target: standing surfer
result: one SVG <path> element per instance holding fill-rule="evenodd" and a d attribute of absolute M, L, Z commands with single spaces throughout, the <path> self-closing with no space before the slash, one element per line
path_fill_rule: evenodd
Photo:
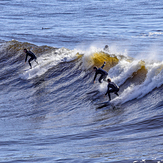
<path fill-rule="evenodd" d="M 99 83 L 103 83 L 101 82 L 102 78 L 105 82 L 106 80 L 106 78 L 108 74 L 105 70 L 103 70 L 104 65 L 105 67 L 106 62 L 104 62 L 104 64 L 100 67 L 102 68 L 93 67 L 93 68 L 95 72 L 94 80 L 93 80 L 95 84 L 95 80 L 98 74 L 102 74 L 101 75 L 99 79 Z"/>
<path fill-rule="evenodd" d="M 38 64 L 37 60 L 36 62 L 37 58 L 34 53 L 30 52 L 32 51 L 27 51 L 27 49 L 24 49 L 25 54 L 26 52 L 25 64 L 29 55 L 31 57 L 28 61 L 29 64 L 31 69 L 32 69 L 32 66 L 30 62 L 33 60 L 36 60 L 34 61 Z"/>
<path fill-rule="evenodd" d="M 118 97 L 119 95 L 117 92 L 119 91 L 119 87 L 113 82 L 111 82 L 111 79 L 106 80 L 108 81 L 108 86 L 106 87 L 108 87 L 107 91 L 105 95 L 107 95 L 108 93 L 109 101 L 111 101 L 111 98 L 110 93 L 115 93 Z"/>

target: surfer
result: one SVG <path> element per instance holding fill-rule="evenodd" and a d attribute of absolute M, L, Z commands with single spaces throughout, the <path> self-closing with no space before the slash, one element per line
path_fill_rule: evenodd
<path fill-rule="evenodd" d="M 119 87 L 113 82 L 111 82 L 111 79 L 108 79 L 107 82 L 108 82 L 108 86 L 106 87 L 108 87 L 107 91 L 105 95 L 107 95 L 108 93 L 109 101 L 111 101 L 111 98 L 110 93 L 115 93 L 118 97 L 119 95 L 117 92 L 119 91 Z"/>
<path fill-rule="evenodd" d="M 25 54 L 26 52 L 25 64 L 29 55 L 31 57 L 28 61 L 29 64 L 31 69 L 32 69 L 32 66 L 30 62 L 33 60 L 36 60 L 34 61 L 38 64 L 37 60 L 36 62 L 37 58 L 34 53 L 30 52 L 32 51 L 27 51 L 27 49 L 24 49 Z"/>
<path fill-rule="evenodd" d="M 109 46 L 107 45 L 105 45 L 104 49 L 105 51 L 109 51 Z"/>
<path fill-rule="evenodd" d="M 100 67 L 102 68 L 93 67 L 93 68 L 95 72 L 94 80 L 93 80 L 95 84 L 95 80 L 98 74 L 102 74 L 101 75 L 99 79 L 99 83 L 103 83 L 101 82 L 102 78 L 105 82 L 106 80 L 106 78 L 108 74 L 105 70 L 103 70 L 104 65 L 105 67 L 106 62 L 104 62 L 104 64 Z"/>

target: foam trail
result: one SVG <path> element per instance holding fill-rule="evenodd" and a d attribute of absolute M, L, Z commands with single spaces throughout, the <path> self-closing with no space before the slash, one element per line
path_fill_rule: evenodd
<path fill-rule="evenodd" d="M 137 85 L 137 86 L 132 85 L 123 91 L 123 93 L 118 97 L 112 100 L 114 101 L 111 101 L 115 104 L 121 103 L 122 104 L 128 101 L 132 100 L 136 98 L 138 99 L 143 97 L 153 90 L 153 89 L 158 88 L 163 84 L 163 62 L 159 63 L 156 63 L 148 65 L 147 66 L 148 71 L 146 79 L 141 85 Z"/>
<path fill-rule="evenodd" d="M 109 70 L 108 74 L 109 78 L 119 86 L 121 86 L 130 76 L 131 78 L 133 73 L 138 71 L 142 66 L 142 62 L 138 60 L 134 60 L 133 62 L 126 61 L 125 59 L 121 60 L 120 60 L 118 64 Z M 103 93 L 107 90 L 107 84 L 108 83 L 104 82 L 99 86 L 99 91 Z"/>
<path fill-rule="evenodd" d="M 131 77 L 133 73 L 138 71 L 142 66 L 142 62 L 138 60 L 134 60 L 133 62 L 129 62 L 125 60 L 121 60 L 115 67 L 111 68 L 109 72 L 108 73 L 110 77 L 112 80 L 113 81 L 120 86 L 121 85 L 130 77 Z"/>
<path fill-rule="evenodd" d="M 73 51 L 63 48 L 59 49 L 56 49 L 58 50 L 54 51 L 51 53 L 46 54 L 39 57 L 38 58 L 39 65 L 38 66 L 34 66 L 34 68 L 27 71 L 27 70 L 20 75 L 21 78 L 26 79 L 32 79 L 32 78 L 40 76 L 47 72 L 49 69 L 61 62 L 68 62 L 76 58 L 76 51 Z M 33 65 L 35 64 L 33 63 L 32 63 Z M 26 69 L 28 69 L 27 66 Z"/>

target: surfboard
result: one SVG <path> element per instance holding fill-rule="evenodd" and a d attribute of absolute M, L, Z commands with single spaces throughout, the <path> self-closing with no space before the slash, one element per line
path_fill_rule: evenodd
<path fill-rule="evenodd" d="M 31 67 L 33 68 L 28 67 L 30 68 L 24 69 L 24 71 L 31 71 L 37 67 L 38 67 L 38 64 L 33 64 L 35 65 Z"/>
<path fill-rule="evenodd" d="M 96 109 L 101 109 L 105 107 L 109 108 L 107 107 L 111 108 L 112 106 L 110 102 L 111 101 L 104 101 L 106 102 L 95 103 L 96 107 L 97 105 Z"/>
<path fill-rule="evenodd" d="M 95 105 L 110 105 L 110 101 L 104 101 L 106 102 L 95 103 Z"/>
<path fill-rule="evenodd" d="M 95 90 L 93 91 L 85 93 L 89 95 L 95 94 L 98 94 L 99 92 L 99 90 Z"/>
<path fill-rule="evenodd" d="M 31 70 L 29 66 L 29 69 L 27 66 L 23 71 L 22 69 L 22 73 L 18 76 L 20 76 L 20 78 L 25 79 L 29 79 L 34 78 L 39 76 L 40 70 L 40 65 L 35 65 L 37 64 L 33 65 L 32 69 Z"/>
<path fill-rule="evenodd" d="M 106 102 L 95 103 L 95 105 L 105 105 L 108 106 L 106 105 L 111 105 L 110 101 L 104 101 Z"/>

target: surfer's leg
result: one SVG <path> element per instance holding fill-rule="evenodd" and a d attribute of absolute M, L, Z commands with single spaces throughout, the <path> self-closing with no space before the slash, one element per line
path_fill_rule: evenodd
<path fill-rule="evenodd" d="M 103 75 L 101 75 L 99 79 L 99 83 L 103 83 L 100 81 L 103 79 Z"/>
<path fill-rule="evenodd" d="M 116 92 L 113 93 L 116 94 L 118 96 L 120 95 Z"/>
<path fill-rule="evenodd" d="M 38 65 L 37 57 L 35 57 L 34 60 Z"/>
<path fill-rule="evenodd" d="M 119 89 L 116 89 L 114 93 L 115 94 L 118 96 L 120 95 L 118 93 Z"/>
<path fill-rule="evenodd" d="M 114 89 L 110 89 L 108 92 L 109 99 L 111 102 L 111 97 L 110 93 L 115 93 L 115 90 Z"/>
<path fill-rule="evenodd" d="M 37 58 L 36 60 L 35 58 L 35 62 L 38 64 Z"/>
<path fill-rule="evenodd" d="M 32 58 L 31 57 L 28 61 L 29 64 L 31 69 L 32 69 L 32 66 L 30 62 L 34 59 Z"/>
<path fill-rule="evenodd" d="M 111 98 L 110 93 L 108 93 L 109 101 L 111 101 Z"/>
<path fill-rule="evenodd" d="M 110 92 L 107 92 L 109 99 L 110 102 L 111 100 Z"/>

